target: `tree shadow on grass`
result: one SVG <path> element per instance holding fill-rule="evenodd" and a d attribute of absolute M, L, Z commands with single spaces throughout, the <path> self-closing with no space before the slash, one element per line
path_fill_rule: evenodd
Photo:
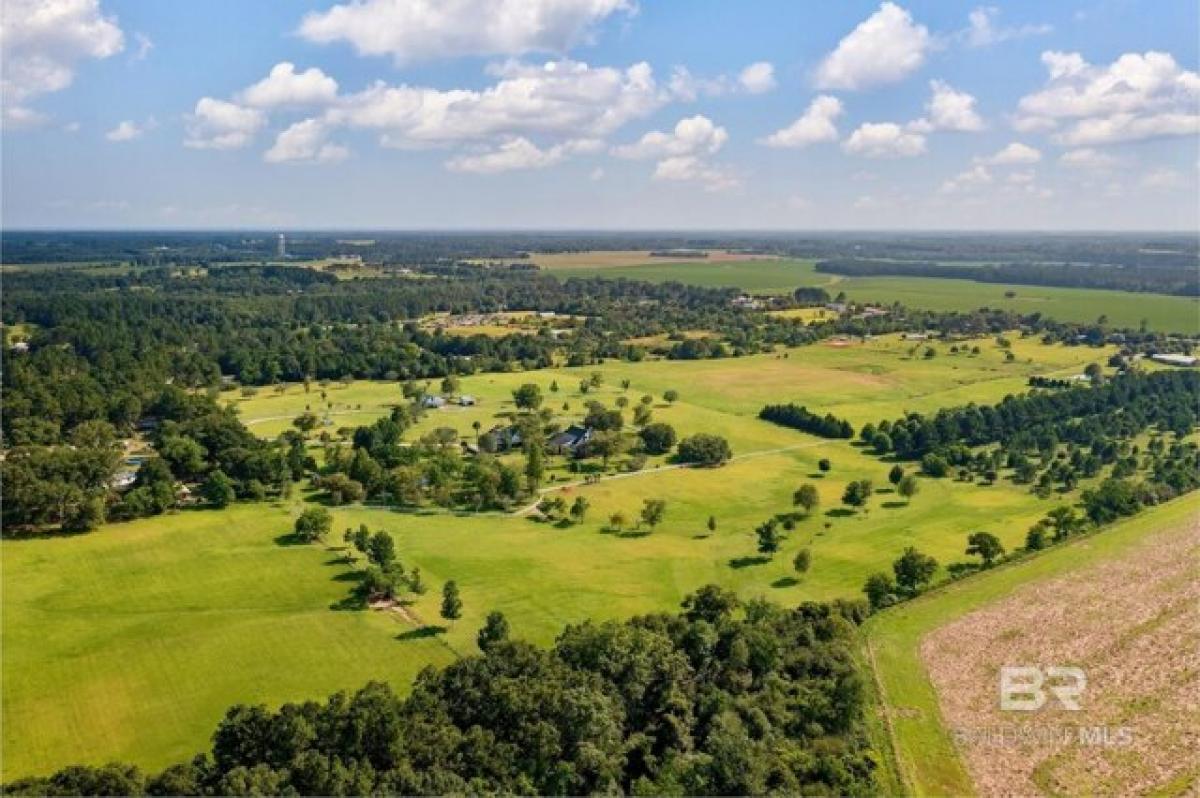
<path fill-rule="evenodd" d="M 829 510 L 825 514 L 826 516 L 834 518 L 842 518 L 851 517 L 855 514 L 854 511 L 846 508 L 834 508 Z"/>
<path fill-rule="evenodd" d="M 280 546 L 287 547 L 307 545 L 308 542 L 294 532 L 279 535 L 274 538 L 274 542 Z"/>
<path fill-rule="evenodd" d="M 710 538 L 712 534 L 706 533 L 702 533 L 700 534 L 696 534 L 692 536 L 692 540 L 701 540 Z"/>
<path fill-rule="evenodd" d="M 826 475 L 822 472 L 816 472 L 807 474 L 807 478 L 812 479 L 824 479 Z"/>
<path fill-rule="evenodd" d="M 362 576 L 361 572 L 355 571 L 344 571 L 333 576 L 331 581 L 342 583 L 346 583 L 351 582 L 356 583 L 362 581 Z"/>
<path fill-rule="evenodd" d="M 427 625 L 398 634 L 395 639 L 398 641 L 405 641 L 427 639 L 435 637 L 446 632 L 448 627 L 432 625 Z"/>
<path fill-rule="evenodd" d="M 355 560 L 353 556 L 349 554 L 344 554 L 325 561 L 325 566 L 344 566 L 348 567 L 355 565 Z"/>
<path fill-rule="evenodd" d="M 618 530 L 606 526 L 600 530 L 601 534 L 609 535 L 624 539 L 642 538 L 652 534 L 649 530 L 635 528 Z"/>
<path fill-rule="evenodd" d="M 367 602 L 361 597 L 355 594 L 352 594 L 344 598 L 329 605 L 329 608 L 334 611 L 344 611 L 348 612 L 363 611 L 367 609 Z"/>
<path fill-rule="evenodd" d="M 741 569 L 746 567 L 762 565 L 766 564 L 770 562 L 770 558 L 764 555 L 759 555 L 755 556 L 745 556 L 731 559 L 727 562 L 733 569 Z"/>
<path fill-rule="evenodd" d="M 779 589 L 791 587 L 799 584 L 800 580 L 792 576 L 788 576 L 777 579 L 771 583 L 771 587 Z"/>
<path fill-rule="evenodd" d="M 907 506 L 907 502 L 897 501 L 890 501 L 888 502 L 884 502 L 881 506 L 886 509 L 896 509 L 901 508 Z"/>

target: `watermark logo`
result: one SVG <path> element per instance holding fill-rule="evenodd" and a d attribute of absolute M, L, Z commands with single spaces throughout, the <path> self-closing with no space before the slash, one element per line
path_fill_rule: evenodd
<path fill-rule="evenodd" d="M 1079 712 L 1082 708 L 1080 701 L 1087 684 L 1086 674 L 1080 667 L 1052 666 L 1044 668 L 1033 666 L 1005 666 L 1000 669 L 999 690 L 1000 709 L 1004 711 L 1035 711 L 1041 709 L 1052 696 L 1064 710 Z"/>

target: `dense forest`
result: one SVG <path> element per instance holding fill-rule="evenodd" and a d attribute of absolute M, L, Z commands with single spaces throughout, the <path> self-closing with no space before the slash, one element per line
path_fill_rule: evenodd
<path fill-rule="evenodd" d="M 49 777 L 25 779 L 3 786 L 7 795 L 357 795 L 520 794 L 862 795 L 877 792 L 875 755 L 863 731 L 864 680 L 854 661 L 854 621 L 864 613 L 855 603 L 782 608 L 761 600 L 742 606 L 732 593 L 710 585 L 686 598 L 681 615 L 648 615 L 621 622 L 587 622 L 567 627 L 548 650 L 508 639 L 508 623 L 496 612 L 478 636 L 482 655 L 464 658 L 441 670 L 426 669 L 417 679 L 408 698 L 399 698 L 388 685 L 373 683 L 352 694 L 338 693 L 324 703 L 287 704 L 277 710 L 241 705 L 230 708 L 213 734 L 212 751 L 149 776 L 129 764 L 66 768 Z"/>

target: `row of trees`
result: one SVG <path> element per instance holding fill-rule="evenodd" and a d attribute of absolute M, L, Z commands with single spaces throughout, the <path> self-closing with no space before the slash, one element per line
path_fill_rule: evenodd
<path fill-rule="evenodd" d="M 810 411 L 804 406 L 790 403 L 764 406 L 760 411 L 758 418 L 822 437 L 837 439 L 848 439 L 854 436 L 853 427 L 846 421 L 828 413 L 823 416 Z"/>

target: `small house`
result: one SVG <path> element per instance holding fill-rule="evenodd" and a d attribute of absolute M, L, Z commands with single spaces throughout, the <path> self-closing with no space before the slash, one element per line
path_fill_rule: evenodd
<path fill-rule="evenodd" d="M 482 435 L 480 441 L 484 450 L 491 451 L 505 451 L 521 447 L 522 442 L 520 431 L 514 424 L 506 427 L 498 425 Z"/>
<path fill-rule="evenodd" d="M 593 432 L 591 428 L 580 425 L 573 424 L 563 431 L 551 437 L 547 443 L 549 451 L 559 454 L 573 454 L 591 440 Z"/>
<path fill-rule="evenodd" d="M 434 395 L 425 395 L 421 401 L 423 407 L 431 409 L 441 408 L 446 405 L 446 401 L 443 397 Z"/>
<path fill-rule="evenodd" d="M 476 400 L 474 396 L 470 395 L 462 395 L 458 397 L 457 404 L 463 407 L 476 406 Z"/>

